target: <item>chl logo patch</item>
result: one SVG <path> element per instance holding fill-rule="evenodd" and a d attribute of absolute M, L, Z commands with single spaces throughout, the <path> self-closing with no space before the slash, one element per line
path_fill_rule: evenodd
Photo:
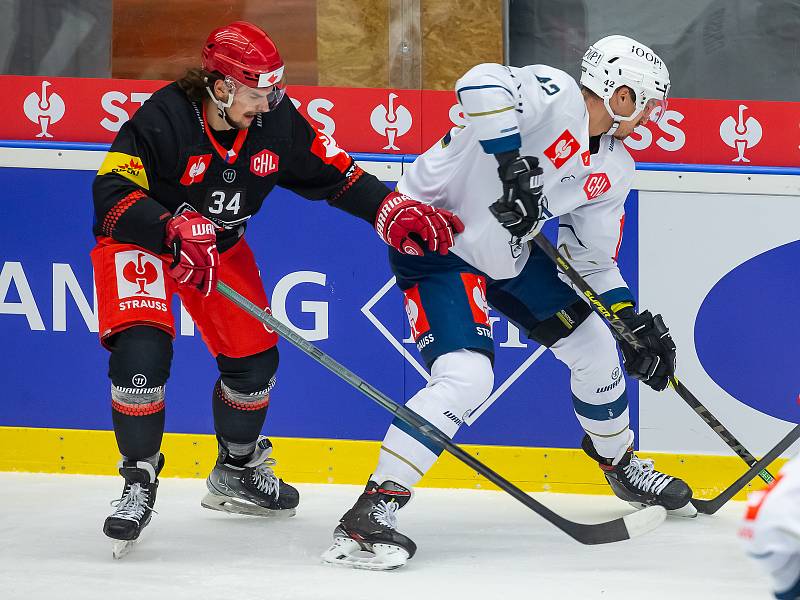
<path fill-rule="evenodd" d="M 575 137 L 566 129 L 549 147 L 544 150 L 545 156 L 552 162 L 557 170 L 562 166 L 579 151 L 580 145 Z"/>
<path fill-rule="evenodd" d="M 607 191 L 611 188 L 611 183 L 607 175 L 601 172 L 602 173 L 594 173 L 588 177 L 583 187 L 587 197 L 587 201 L 591 201 Z"/>
<path fill-rule="evenodd" d="M 404 303 L 405 309 L 409 322 L 413 339 L 417 341 L 422 335 L 430 330 L 430 326 L 420 298 L 419 290 L 418 286 L 414 286 L 404 291 Z"/>
<path fill-rule="evenodd" d="M 279 157 L 271 151 L 265 149 L 251 157 L 251 163 L 250 168 L 251 172 L 260 177 L 264 177 L 278 170 L 279 161 Z"/>
<path fill-rule="evenodd" d="M 141 251 L 132 250 L 115 253 L 115 261 L 118 298 L 122 299 L 131 297 L 161 299 L 166 299 L 163 264 L 160 259 Z"/>
<path fill-rule="evenodd" d="M 180 183 L 185 186 L 201 182 L 204 178 L 210 164 L 212 158 L 212 154 L 206 154 L 204 155 L 190 156 L 187 162 L 187 165 L 183 175 L 180 180 Z"/>
<path fill-rule="evenodd" d="M 479 275 L 472 273 L 461 273 L 461 277 L 466 291 L 474 321 L 477 324 L 490 328 L 489 311 L 489 306 L 486 297 L 486 285 L 485 278 Z"/>

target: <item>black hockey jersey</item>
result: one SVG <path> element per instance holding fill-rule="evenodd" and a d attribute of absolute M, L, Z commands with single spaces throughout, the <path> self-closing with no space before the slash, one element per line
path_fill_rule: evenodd
<path fill-rule="evenodd" d="M 119 131 L 94 181 L 95 234 L 138 245 L 157 253 L 166 251 L 163 245 L 165 224 L 171 216 L 187 209 L 196 210 L 222 227 L 217 236 L 220 252 L 230 248 L 243 233 L 248 219 L 258 211 L 268 193 L 278 184 L 309 199 L 324 199 L 334 206 L 373 223 L 379 205 L 390 190 L 376 178 L 360 169 L 349 155 L 335 145 L 334 141 L 311 126 L 286 97 L 273 111 L 259 114 L 247 130 L 209 131 L 202 103 L 190 101 L 176 82 L 154 93 Z"/>

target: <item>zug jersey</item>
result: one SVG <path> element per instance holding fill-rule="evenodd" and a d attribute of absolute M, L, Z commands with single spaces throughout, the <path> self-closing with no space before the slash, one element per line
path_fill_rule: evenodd
<path fill-rule="evenodd" d="M 334 141 L 313 128 L 298 112 L 287 96 L 274 110 L 258 115 L 248 129 L 217 132 L 208 129 L 202 103 L 191 101 L 175 82 L 153 94 L 119 131 L 94 181 L 95 235 L 110 237 L 121 242 L 136 244 L 157 253 L 163 252 L 164 229 L 167 219 L 183 210 L 195 210 L 222 227 L 217 235 L 220 252 L 230 248 L 243 233 L 248 219 L 257 213 L 268 193 L 278 184 L 310 199 L 325 199 L 335 206 L 373 223 L 380 202 L 390 192 L 380 181 L 360 169 L 349 155 L 337 147 Z"/>
<path fill-rule="evenodd" d="M 621 142 L 610 136 L 594 137 L 591 150 L 588 132 L 588 115 L 583 97 L 575 80 L 562 71 L 543 65 L 519 68 L 483 63 L 471 69 L 456 84 L 457 96 L 467 121 L 465 127 L 455 127 L 404 171 L 397 189 L 409 196 L 455 212 L 465 224 L 465 231 L 457 237 L 453 252 L 494 279 L 511 278 L 521 273 L 531 251 L 525 240 L 511 236 L 494 218 L 488 207 L 503 194 L 495 154 L 518 149 L 520 154 L 537 157 L 542 168 L 547 219 L 559 218 L 559 245 L 576 268 L 600 294 L 615 290 L 610 301 L 629 300 L 630 294 L 616 264 L 624 216 L 624 205 L 634 174 L 634 162 Z"/>
<path fill-rule="evenodd" d="M 745 544 L 747 553 L 760 564 L 771 575 L 776 597 L 791 599 L 800 598 L 800 454 L 784 465 L 775 481 L 765 490 L 750 494 L 744 522 L 739 533 Z"/>

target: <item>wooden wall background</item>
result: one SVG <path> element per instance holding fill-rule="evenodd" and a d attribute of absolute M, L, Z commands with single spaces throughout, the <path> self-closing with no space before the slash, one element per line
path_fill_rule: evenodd
<path fill-rule="evenodd" d="M 421 87 L 425 89 L 451 89 L 456 79 L 473 65 L 482 62 L 502 62 L 502 0 L 337 0 L 113 0 L 112 77 L 175 80 L 188 68 L 199 65 L 201 46 L 212 29 L 236 20 L 248 20 L 264 28 L 276 42 L 287 65 L 287 81 L 292 84 L 363 87 Z M 410 34 L 413 75 L 399 72 L 397 66 L 398 14 L 413 16 L 414 24 Z"/>
<path fill-rule="evenodd" d="M 201 49 L 208 35 L 213 29 L 237 20 L 247 20 L 263 28 L 275 41 L 287 66 L 287 78 L 290 84 L 317 85 L 316 0 L 114 0 L 113 8 L 112 77 L 150 79 L 175 79 L 183 75 L 187 68 L 199 66 Z"/>

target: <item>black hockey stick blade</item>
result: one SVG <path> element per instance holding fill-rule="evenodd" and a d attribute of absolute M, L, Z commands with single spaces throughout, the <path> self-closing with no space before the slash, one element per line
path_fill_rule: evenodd
<path fill-rule="evenodd" d="M 592 307 L 606 322 L 611 328 L 613 335 L 619 340 L 623 340 L 637 349 L 644 349 L 643 345 L 629 327 L 618 316 L 605 306 L 599 296 L 585 280 L 572 266 L 569 262 L 543 234 L 539 233 L 532 239 L 537 245 L 561 270 L 587 299 Z M 750 466 L 756 463 L 756 459 L 737 439 L 674 375 L 669 382 L 678 394 L 713 431 L 739 456 Z M 774 478 L 766 469 L 762 469 L 758 474 L 765 482 L 770 483 Z"/>
<path fill-rule="evenodd" d="M 477 472 L 577 541 L 589 545 L 617 542 L 641 535 L 654 529 L 666 519 L 666 510 L 660 506 L 651 506 L 639 511 L 604 523 L 592 524 L 577 523 L 561 516 L 533 498 L 452 442 L 444 433 L 418 414 L 392 400 L 271 315 L 268 309 L 262 309 L 223 282 L 218 280 L 216 289 L 223 296 L 301 350 L 372 400 L 417 430 L 434 443 Z"/>
<path fill-rule="evenodd" d="M 753 464 L 750 469 L 734 482 L 726 489 L 715 497 L 709 500 L 697 499 L 692 499 L 692 503 L 701 514 L 713 514 L 731 499 L 758 475 L 760 471 L 764 470 L 785 451 L 800 438 L 800 425 L 797 425 L 772 449 L 758 461 Z"/>

